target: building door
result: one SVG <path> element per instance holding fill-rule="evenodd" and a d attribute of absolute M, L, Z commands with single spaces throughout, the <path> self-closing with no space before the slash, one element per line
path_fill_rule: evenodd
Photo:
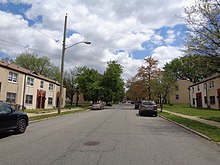
<path fill-rule="evenodd" d="M 201 91 L 200 93 L 196 93 L 196 102 L 197 106 L 195 107 L 201 108 L 202 106 L 202 96 Z"/>
<path fill-rule="evenodd" d="M 37 90 L 37 101 L 36 108 L 39 109 L 44 109 L 45 107 L 46 92 L 46 91 L 41 90 Z"/>
<path fill-rule="evenodd" d="M 218 109 L 220 109 L 220 89 L 217 89 L 217 93 L 218 105 Z"/>

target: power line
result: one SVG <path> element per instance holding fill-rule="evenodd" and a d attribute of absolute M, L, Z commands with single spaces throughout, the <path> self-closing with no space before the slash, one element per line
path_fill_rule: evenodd
<path fill-rule="evenodd" d="M 34 48 L 29 47 L 28 45 L 26 46 L 25 46 L 11 42 L 0 38 L 0 41 L 13 45 L 24 48 L 26 49 L 26 48 L 39 52 L 45 53 L 45 54 L 58 55 L 56 54 L 55 54 L 47 52 Z"/>
<path fill-rule="evenodd" d="M 32 27 L 33 26 L 29 26 L 27 27 L 31 28 L 36 31 L 40 33 L 46 37 L 56 42 L 60 41 L 56 39 L 55 39 L 50 36 L 46 34 L 41 32 L 41 31 L 37 29 Z M 11 16 L 18 20 L 24 24 L 27 25 L 26 23 L 12 14 Z"/>
<path fill-rule="evenodd" d="M 75 30 L 78 34 L 82 35 L 79 31 L 77 27 L 75 26 L 73 22 L 70 18 L 71 17 L 68 17 L 70 21 L 70 23 L 74 26 Z M 62 5 L 60 5 L 60 2 L 59 4 L 57 0 L 54 0 L 59 7 L 65 12 L 63 13 L 68 13 Z"/>

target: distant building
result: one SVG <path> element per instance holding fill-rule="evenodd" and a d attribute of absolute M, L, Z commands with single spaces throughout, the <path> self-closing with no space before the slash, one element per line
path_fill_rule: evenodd
<path fill-rule="evenodd" d="M 175 88 L 171 94 L 170 95 L 170 103 L 173 104 L 189 104 L 190 102 L 190 100 L 188 88 L 191 84 L 192 86 L 192 82 L 191 82 L 187 80 L 177 80 Z"/>
<path fill-rule="evenodd" d="M 81 92 L 78 96 L 78 104 L 91 104 L 91 101 L 85 101 L 82 93 Z M 76 93 L 73 97 L 73 103 L 75 104 L 77 101 L 77 97 Z"/>
<path fill-rule="evenodd" d="M 207 78 L 204 80 L 194 84 L 189 87 L 190 93 L 190 102 L 191 106 L 201 108 L 207 108 L 216 109 L 220 109 L 220 74 L 217 74 Z"/>
<path fill-rule="evenodd" d="M 60 84 L 53 80 L 47 78 L 34 72 L 30 72 L 29 70 L 22 68 L 14 64 L 9 64 L 6 62 L 0 60 L 0 100 L 16 106 L 19 108 L 26 107 L 26 109 L 49 109 L 53 108 L 58 107 L 58 103 L 60 98 L 59 90 L 60 92 Z M 63 108 L 65 105 L 66 94 L 66 90 L 64 87 L 62 106 Z"/>

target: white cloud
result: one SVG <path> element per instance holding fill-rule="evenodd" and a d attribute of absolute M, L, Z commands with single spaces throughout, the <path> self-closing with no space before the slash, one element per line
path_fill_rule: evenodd
<path fill-rule="evenodd" d="M 182 56 L 181 52 L 180 51 L 181 48 L 179 47 L 165 46 L 162 46 L 155 48 L 152 54 L 152 57 L 158 60 L 159 62 L 158 68 L 159 66 L 159 68 L 163 68 L 164 64 L 168 63 L 173 60 L 172 59 Z"/>
<path fill-rule="evenodd" d="M 14 0 L 14 2 L 21 2 L 31 4 L 31 8 L 25 13 L 28 19 L 36 20 L 38 16 L 42 16 L 42 21 L 33 25 L 33 28 L 28 27 L 27 21 L 23 20 L 22 15 L 14 15 L 17 19 L 14 18 L 11 13 L 0 11 L 0 38 L 14 43 L 38 49 L 45 52 L 49 52 L 49 55 L 38 51 L 37 54 L 42 55 L 47 55 L 56 65 L 60 65 L 63 32 L 63 28 L 65 12 L 68 12 L 68 30 L 80 31 L 80 35 L 75 33 L 67 36 L 67 46 L 83 40 L 88 40 L 92 42 L 91 46 L 81 44 L 66 50 L 65 59 L 65 68 L 80 66 L 88 66 L 103 72 L 106 66 L 106 62 L 110 60 L 116 59 L 120 64 L 124 66 L 124 72 L 123 77 L 127 78 L 134 75 L 143 62 L 143 60 L 133 59 L 129 53 L 133 50 L 143 50 L 142 44 L 147 41 L 151 41 L 157 45 L 164 41 L 168 44 L 172 43 L 176 40 L 175 32 L 169 31 L 169 37 L 164 39 L 161 35 L 155 34 L 155 29 L 167 26 L 172 26 L 180 23 L 182 21 L 175 16 L 183 14 L 183 6 L 187 4 L 190 0 L 148 1 L 150 0 L 114 0 L 110 1 L 96 0 L 67 0 L 58 0 L 54 1 L 46 0 Z M 166 47 L 159 47 L 154 50 L 152 55 L 162 61 L 161 66 L 162 68 L 162 63 L 180 55 L 178 48 L 168 46 Z M 0 52 L 3 52 L 13 57 L 27 49 L 1 42 L 0 47 Z M 113 54 L 118 50 L 123 50 L 124 52 Z M 6 3 L 6 0 L 0 0 L 0 3 Z M 27 24 L 25 24 L 18 20 L 19 18 Z M 61 42 L 56 42 L 50 38 L 58 40 Z"/>
<path fill-rule="evenodd" d="M 175 33 L 173 30 L 168 30 L 167 32 L 168 36 L 164 41 L 168 44 L 172 44 L 175 40 L 175 36 L 176 38 Z"/>

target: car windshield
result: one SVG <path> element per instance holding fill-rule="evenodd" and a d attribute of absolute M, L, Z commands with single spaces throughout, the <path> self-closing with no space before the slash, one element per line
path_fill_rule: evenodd
<path fill-rule="evenodd" d="M 151 101 L 147 101 L 143 102 L 143 105 L 155 105 L 155 103 Z"/>

